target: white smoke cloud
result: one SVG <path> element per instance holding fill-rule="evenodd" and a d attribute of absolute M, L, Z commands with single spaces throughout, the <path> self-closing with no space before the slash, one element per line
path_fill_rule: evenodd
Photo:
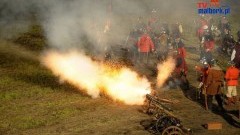
<path fill-rule="evenodd" d="M 183 20 L 191 20 L 188 18 L 183 19 L 182 17 L 191 16 L 195 10 L 195 1 L 190 2 L 186 0 L 181 1 L 177 0 L 167 1 L 163 0 L 100 0 L 102 1 L 96 0 L 40 0 L 1 0 L 0 3 L 0 16 L 1 18 L 0 25 L 3 29 L 6 24 L 18 24 L 17 28 L 19 32 L 27 30 L 27 26 L 31 23 L 31 16 L 33 15 L 41 22 L 50 45 L 59 48 L 75 47 L 80 45 L 80 36 L 87 36 L 94 46 L 95 44 L 95 49 L 100 46 L 95 41 L 99 40 L 99 35 L 101 35 L 102 40 L 108 40 L 105 42 L 116 43 L 120 43 L 127 35 L 134 22 L 138 16 L 143 16 L 147 20 L 150 16 L 151 11 L 154 7 L 157 11 L 160 21 L 176 20 L 176 18 Z M 105 23 L 108 17 L 112 17 L 112 25 L 113 29 L 108 39 L 98 32 L 103 31 Z M 112 15 L 110 16 L 107 10 L 111 1 L 112 1 Z M 22 20 L 22 26 L 19 26 L 19 20 Z M 99 44 L 104 46 L 107 44 L 105 43 Z M 9 29 L 14 28 L 9 25 Z M 98 28 L 93 28 L 94 25 Z M 14 33 L 14 31 L 10 33 Z"/>
<path fill-rule="evenodd" d="M 152 8 L 156 8 L 160 21 L 167 19 L 175 21 L 175 17 L 187 13 L 187 9 L 186 2 L 178 6 L 172 6 L 183 2 L 178 0 L 169 1 L 145 0 L 112 0 L 112 15 L 108 8 L 111 0 L 50 0 L 39 0 L 20 0 L 16 1 L 12 0 L 3 0 L 0 4 L 8 4 L 7 9 L 3 10 L 1 15 L 4 19 L 4 23 L 14 22 L 18 18 L 23 19 L 26 17 L 31 19 L 30 15 L 34 15 L 40 23 L 44 30 L 48 45 L 52 48 L 63 50 L 82 50 L 73 53 L 67 54 L 59 52 L 48 51 L 43 57 L 42 61 L 55 75 L 60 76 L 61 79 L 67 81 L 81 89 L 86 89 L 89 95 L 93 97 L 97 97 L 101 91 L 101 87 L 107 91 L 107 94 L 115 100 L 120 100 L 128 104 L 142 104 L 145 98 L 145 94 L 150 93 L 150 84 L 147 79 L 138 77 L 137 73 L 125 68 L 121 69 L 119 74 L 114 74 L 113 77 L 104 71 L 98 71 L 104 69 L 105 71 L 105 66 L 91 60 L 90 58 L 83 54 L 85 49 L 90 46 L 91 51 L 96 52 L 94 51 L 100 52 L 109 45 L 119 44 L 128 34 L 132 26 L 132 24 L 138 16 L 143 16 L 145 20 L 149 19 Z M 104 27 L 107 21 L 111 21 L 111 31 L 108 33 L 104 33 Z M 164 74 L 164 76 L 158 76 L 158 79 L 163 82 L 169 76 Z M 176 9 L 180 9 L 182 11 L 176 11 Z M 86 44 L 86 39 L 90 42 Z M 101 86 L 101 81 L 105 85 Z M 9 20 L 8 14 L 11 16 Z M 25 17 L 21 17 L 22 14 Z"/>
<path fill-rule="evenodd" d="M 150 93 L 151 89 L 150 86 L 150 82 L 145 78 L 139 77 L 137 73 L 127 68 L 122 68 L 117 70 L 102 63 L 94 61 L 87 56 L 77 51 L 72 51 L 67 52 L 51 51 L 46 52 L 42 57 L 42 63 L 52 71 L 54 75 L 58 76 L 61 80 L 66 81 L 77 87 L 81 90 L 85 90 L 88 94 L 94 98 L 99 97 L 100 93 L 104 93 L 116 101 L 120 101 L 127 104 L 132 105 L 142 105 L 145 99 L 145 95 Z"/>

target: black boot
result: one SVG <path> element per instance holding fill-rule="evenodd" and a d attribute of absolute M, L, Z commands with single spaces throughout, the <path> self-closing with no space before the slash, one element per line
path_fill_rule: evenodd
<path fill-rule="evenodd" d="M 207 101 L 208 109 L 211 110 L 212 110 L 212 106 L 213 96 L 212 95 L 208 95 L 207 97 Z"/>
<path fill-rule="evenodd" d="M 223 106 L 223 99 L 222 101 L 221 95 L 217 94 L 216 96 L 215 94 L 215 99 L 216 99 L 219 107 L 218 111 L 221 112 L 225 112 L 225 110 Z"/>

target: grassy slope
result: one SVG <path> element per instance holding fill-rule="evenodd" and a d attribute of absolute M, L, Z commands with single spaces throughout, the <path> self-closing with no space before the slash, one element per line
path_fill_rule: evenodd
<path fill-rule="evenodd" d="M 138 134 L 147 134 L 139 124 L 139 121 L 143 118 L 147 117 L 137 111 L 139 107 L 131 107 L 120 104 L 114 103 L 104 98 L 92 99 L 79 93 L 76 89 L 67 84 L 59 84 L 57 78 L 39 64 L 37 53 L 29 51 L 16 45 L 5 41 L 0 41 L 0 75 L 1 73 L 0 82 L 0 134 L 57 134 L 61 133 L 64 134 L 68 133 L 72 134 L 76 133 L 87 134 L 123 134 L 127 133 Z"/>
<path fill-rule="evenodd" d="M 138 106 L 128 106 L 117 103 L 114 103 L 105 98 L 92 99 L 81 93 L 77 92 L 77 90 L 68 84 L 59 84 L 57 78 L 52 75 L 50 71 L 41 66 L 38 60 L 38 52 L 31 51 L 12 43 L 4 41 L 0 41 L 0 68 L 1 72 L 0 85 L 0 115 L 0 134 L 148 134 L 140 124 L 140 121 L 150 118 L 144 114 L 138 112 L 138 110 L 142 108 Z M 228 133 L 233 134 L 239 134 L 239 129 L 230 125 L 220 116 L 206 111 L 197 103 L 186 98 L 180 90 L 162 92 L 161 94 L 171 98 L 178 99 L 181 103 L 173 106 L 175 113 L 183 122 L 185 126 L 192 128 L 195 134 L 222 134 L 224 135 Z M 189 78 L 190 81 L 193 86 L 197 86 L 195 79 L 195 73 L 192 69 L 196 63 L 198 56 L 195 52 L 189 54 L 187 61 L 190 69 Z M 200 125 L 210 121 L 219 121 L 224 123 L 224 129 L 220 131 L 208 131 L 203 129 Z M 186 44 L 190 45 L 195 40 L 194 38 Z"/>

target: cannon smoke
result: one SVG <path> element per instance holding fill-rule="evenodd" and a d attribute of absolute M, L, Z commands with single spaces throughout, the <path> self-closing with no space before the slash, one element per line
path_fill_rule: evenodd
<path fill-rule="evenodd" d="M 171 57 L 169 58 L 165 61 L 163 63 L 159 64 L 158 65 L 157 70 L 158 68 L 157 83 L 157 87 L 159 87 L 159 88 L 163 86 L 165 82 L 171 74 L 175 68 L 175 64 L 176 64 L 175 60 Z"/>
<path fill-rule="evenodd" d="M 189 13 L 186 9 L 186 3 L 182 4 L 176 0 L 172 0 L 175 2 L 168 2 L 161 0 L 146 1 L 142 0 L 113 0 L 113 13 L 111 17 L 111 33 L 104 33 L 104 27 L 107 20 L 107 7 L 109 3 L 109 0 L 97 1 L 99 0 L 73 0 L 69 1 L 61 0 L 40 0 L 42 1 L 34 0 L 2 0 L 0 5 L 3 5 L 0 15 L 3 21 L 0 22 L 2 28 L 10 22 L 17 22 L 28 19 L 25 18 L 31 18 L 32 13 L 40 23 L 44 30 L 48 44 L 52 49 L 61 50 L 59 51 L 46 50 L 41 58 L 41 62 L 62 80 L 67 81 L 79 88 L 86 90 L 88 94 L 95 98 L 98 97 L 101 92 L 108 94 L 112 99 L 121 101 L 127 104 L 142 104 L 146 93 L 147 95 L 151 91 L 150 84 L 146 78 L 142 78 L 137 75 L 137 73 L 125 68 L 120 69 L 116 71 L 99 62 L 92 61 L 85 53 L 96 54 L 103 54 L 105 48 L 109 45 L 118 43 L 128 35 L 130 29 L 138 16 L 142 16 L 147 19 L 149 14 L 151 13 L 152 7 L 156 9 L 163 20 L 169 20 L 166 18 L 166 14 L 172 14 L 167 16 L 174 18 L 182 14 Z M 158 85 L 160 87 L 169 75 L 171 68 L 166 72 L 161 68 L 159 68 Z M 174 10 L 174 12 L 169 9 L 174 8 L 177 2 L 180 6 L 179 9 L 185 8 L 181 12 Z M 27 30 L 25 25 L 29 25 L 30 21 L 26 21 L 23 28 L 19 33 L 23 32 Z M 172 60 L 169 60 L 166 65 L 172 65 Z M 123 18 L 127 13 L 130 18 Z"/>
<path fill-rule="evenodd" d="M 85 90 L 88 94 L 94 98 L 99 97 L 100 93 L 104 93 L 111 97 L 113 100 L 122 102 L 129 105 L 140 105 L 144 103 L 145 95 L 151 92 L 150 84 L 146 78 L 139 77 L 137 73 L 127 68 L 122 68 L 118 70 L 112 68 L 102 63 L 97 62 L 92 60 L 87 56 L 83 54 L 73 50 L 74 51 L 62 52 L 54 51 L 50 51 L 46 52 L 42 59 L 43 64 L 47 67 L 52 70 L 55 75 L 60 77 L 61 80 L 70 82 L 72 84 L 77 87 L 81 90 Z"/>

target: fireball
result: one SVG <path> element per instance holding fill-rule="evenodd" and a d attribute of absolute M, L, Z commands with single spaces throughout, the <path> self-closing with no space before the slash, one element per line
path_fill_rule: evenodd
<path fill-rule="evenodd" d="M 59 76 L 60 80 L 66 81 L 79 88 L 79 90 L 85 90 L 88 94 L 94 98 L 99 97 L 100 93 L 106 94 L 115 101 L 120 101 L 126 104 L 131 105 L 142 105 L 145 99 L 145 95 L 151 93 L 151 88 L 149 81 L 145 78 L 140 76 L 135 72 L 128 68 L 114 69 L 111 67 L 102 63 L 94 61 L 87 56 L 79 52 L 75 51 L 64 52 L 52 51 L 47 51 L 42 57 L 42 63 L 53 72 L 54 75 Z"/>
<path fill-rule="evenodd" d="M 160 64 L 158 64 L 158 68 L 157 66 L 158 70 L 157 81 L 157 85 L 159 88 L 163 86 L 165 82 L 171 74 L 175 68 L 175 61 L 174 59 L 170 57 L 170 58 L 167 59 L 167 60 Z"/>

